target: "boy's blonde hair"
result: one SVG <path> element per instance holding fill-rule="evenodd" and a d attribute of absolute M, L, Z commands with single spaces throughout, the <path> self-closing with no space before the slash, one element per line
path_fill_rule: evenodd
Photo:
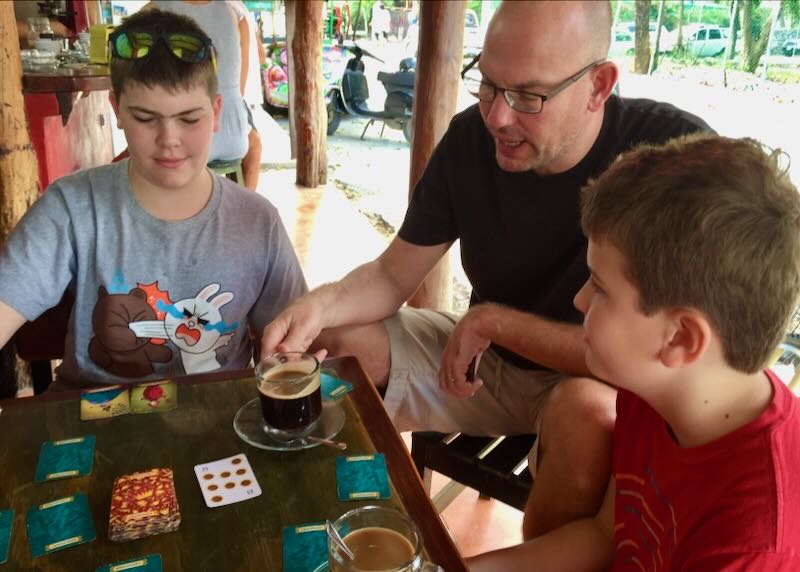
<path fill-rule="evenodd" d="M 202 87 L 213 101 L 217 93 L 218 81 L 213 62 L 209 59 L 195 63 L 182 61 L 173 56 L 162 42 L 156 42 L 149 57 L 137 60 L 129 60 L 111 56 L 110 73 L 113 91 L 117 99 L 121 96 L 126 85 L 130 83 L 138 83 L 151 88 L 158 85 L 172 94 L 180 89 L 187 91 L 196 87 Z M 207 35 L 192 18 L 154 8 L 146 8 L 125 19 L 115 30 L 142 31 L 159 34 L 180 33 L 191 33 L 208 39 Z"/>
<path fill-rule="evenodd" d="M 646 315 L 665 308 L 694 308 L 706 314 L 721 339 L 727 363 L 734 369 L 751 374 L 762 368 L 783 336 L 800 291 L 800 196 L 780 163 L 781 151 L 767 151 L 758 141 L 703 134 L 681 137 L 662 146 L 644 145 L 623 155 L 604 173 L 582 190 L 582 226 L 585 234 L 595 241 L 609 240 L 625 257 L 627 278 L 638 288 L 641 309 Z"/>

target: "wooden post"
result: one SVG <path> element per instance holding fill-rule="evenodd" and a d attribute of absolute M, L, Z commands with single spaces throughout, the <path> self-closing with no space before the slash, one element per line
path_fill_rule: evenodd
<path fill-rule="evenodd" d="M 413 136 L 410 166 L 410 195 L 412 194 L 436 146 L 445 132 L 456 109 L 463 55 L 463 38 L 466 2 L 457 2 L 422 1 L 419 14 L 420 30 L 413 116 Z M 408 302 L 410 306 L 450 310 L 452 305 L 452 280 L 448 258 L 444 257 L 431 272 L 417 291 Z"/>
<path fill-rule="evenodd" d="M 287 56 L 287 64 L 289 71 L 287 80 L 289 97 L 288 98 L 288 107 L 289 111 L 288 115 L 289 125 L 290 151 L 291 159 L 297 159 L 297 141 L 294 109 L 296 104 L 294 96 L 296 89 L 294 83 L 294 74 L 292 70 L 294 70 L 292 43 L 294 37 L 296 8 L 297 2 L 294 0 L 287 0 L 285 3 L 285 21 Z M 272 4 L 274 9 L 275 3 Z"/>
<path fill-rule="evenodd" d="M 28 133 L 22 91 L 22 69 L 14 9 L 12 2 L 1 2 L 0 7 L 0 75 L 3 79 L 0 83 L 0 245 L 4 242 L 18 221 L 38 197 L 37 162 Z M 33 387 L 28 364 L 17 357 L 12 345 L 8 343 L 0 355 L 1 380 L 0 385 L 7 389 L 13 385 L 17 390 Z"/>
<path fill-rule="evenodd" d="M 321 68 L 322 48 L 322 2 L 318 0 L 293 2 L 293 28 L 289 43 L 290 114 L 294 122 L 297 150 L 296 162 L 297 184 L 307 187 L 315 187 L 327 183 L 327 163 L 326 144 L 327 118 L 322 89 L 322 72 Z M 287 8 L 287 20 L 289 12 Z"/>

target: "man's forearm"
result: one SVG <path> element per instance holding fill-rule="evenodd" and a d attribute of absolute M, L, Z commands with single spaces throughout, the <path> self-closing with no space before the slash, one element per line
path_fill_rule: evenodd
<path fill-rule="evenodd" d="M 323 309 L 323 328 L 331 328 L 348 325 L 364 324 L 384 319 L 395 312 L 405 301 L 406 295 L 376 267 L 380 262 L 376 260 L 356 268 L 338 282 L 327 284 L 316 289 L 310 294 Z"/>
<path fill-rule="evenodd" d="M 589 518 L 570 523 L 545 535 L 519 545 L 479 555 L 468 560 L 468 566 L 471 572 L 512 572 L 519 570 L 538 572 L 598 572 L 606 570 L 610 567 L 613 557 L 613 543 L 596 518 Z"/>
<path fill-rule="evenodd" d="M 448 250 L 451 243 L 429 246 L 414 245 L 396 237 L 385 251 L 376 259 L 353 270 L 341 280 L 316 290 L 312 293 L 323 313 L 322 328 L 369 323 L 383 319 L 394 313 L 414 292 L 430 271 Z"/>
<path fill-rule="evenodd" d="M 553 370 L 576 375 L 591 376 L 585 362 L 585 348 L 583 340 L 582 327 L 577 325 L 553 321 L 508 307 L 490 303 L 484 303 L 472 309 L 470 313 L 477 323 L 477 330 L 492 342 Z"/>

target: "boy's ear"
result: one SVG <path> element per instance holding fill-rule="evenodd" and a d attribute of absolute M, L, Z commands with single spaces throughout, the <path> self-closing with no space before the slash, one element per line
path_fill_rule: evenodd
<path fill-rule="evenodd" d="M 212 102 L 212 107 L 214 116 L 213 131 L 218 132 L 220 128 L 220 120 L 221 114 L 222 98 L 220 94 L 216 94 Z"/>
<path fill-rule="evenodd" d="M 672 312 L 670 328 L 664 345 L 659 354 L 660 361 L 667 367 L 676 368 L 690 365 L 695 362 L 704 354 L 712 339 L 712 328 L 707 318 L 701 313 L 695 310 L 688 309 L 683 309 Z"/>

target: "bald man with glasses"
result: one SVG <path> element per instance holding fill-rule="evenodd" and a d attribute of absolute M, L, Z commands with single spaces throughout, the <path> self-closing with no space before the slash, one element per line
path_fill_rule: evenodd
<path fill-rule="evenodd" d="M 607 60 L 612 16 L 607 1 L 503 2 L 490 23 L 482 54 L 463 71 L 464 84 L 479 102 L 453 118 L 416 188 L 399 234 L 380 257 L 350 272 L 341 281 L 321 287 L 291 305 L 263 331 L 262 351 L 313 349 L 320 352 L 358 356 L 374 382 L 385 393 L 384 404 L 398 430 L 460 431 L 475 435 L 539 434 L 528 464 L 536 479 L 525 513 L 522 536 L 529 539 L 598 510 L 609 478 L 616 393 L 609 386 L 590 377 L 584 359 L 581 316 L 571 301 L 588 276 L 585 240 L 579 222 L 579 191 L 589 178 L 599 175 L 621 152 L 641 142 L 662 142 L 681 134 L 710 129 L 702 120 L 667 104 L 644 100 L 627 100 L 611 94 L 619 76 L 616 64 Z M 401 307 L 455 241 L 460 240 L 462 262 L 473 287 L 469 312 L 462 316 Z M 474 358 L 478 365 L 474 382 L 467 375 Z"/>

